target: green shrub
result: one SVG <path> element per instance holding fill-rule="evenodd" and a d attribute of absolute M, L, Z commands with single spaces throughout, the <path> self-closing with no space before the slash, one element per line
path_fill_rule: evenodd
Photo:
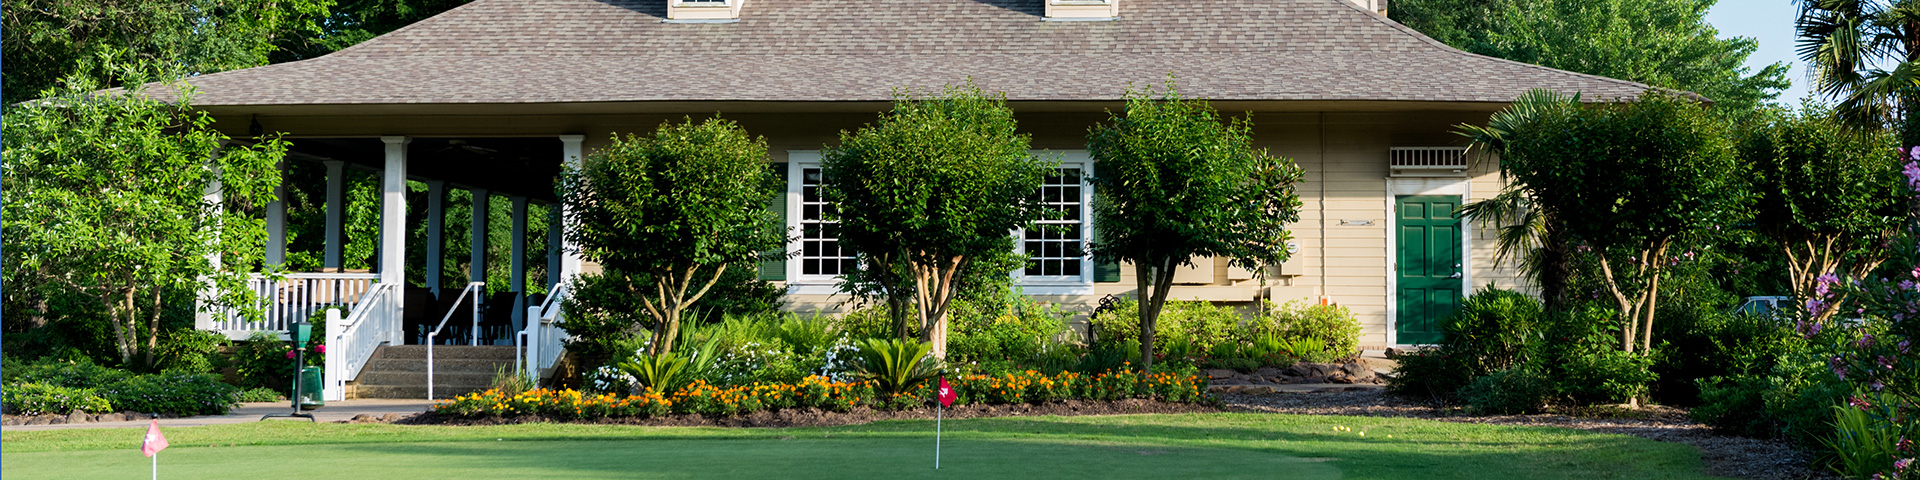
<path fill-rule="evenodd" d="M 293 361 L 287 358 L 286 353 L 290 350 L 289 343 L 280 339 L 276 334 L 262 331 L 253 333 L 249 338 L 236 344 L 231 363 L 234 368 L 237 386 L 244 388 L 267 388 L 285 395 L 289 395 L 294 371 Z"/>
<path fill-rule="evenodd" d="M 83 357 L 72 361 L 42 361 L 8 371 L 8 383 L 33 383 L 72 388 L 94 388 L 120 382 L 135 375 L 127 371 L 95 364 L 90 360 Z"/>
<path fill-rule="evenodd" d="M 1471 383 L 1479 376 L 1470 366 L 1467 355 L 1454 352 L 1444 347 L 1424 349 L 1401 354 L 1393 358 L 1397 363 L 1392 372 L 1384 376 L 1387 391 L 1398 395 L 1422 398 L 1445 402 L 1454 400 L 1457 392 Z"/>
<path fill-rule="evenodd" d="M 869 339 L 860 342 L 858 369 L 858 376 L 872 383 L 880 391 L 895 395 L 907 392 L 940 373 L 936 363 L 929 355 L 932 346 L 922 342 L 878 339 Z"/>
<path fill-rule="evenodd" d="M 1206 301 L 1178 301 L 1168 300 L 1156 326 L 1156 336 L 1169 341 L 1155 341 L 1156 354 L 1164 356 L 1170 360 L 1210 351 L 1218 344 L 1231 340 L 1238 330 L 1243 319 L 1242 315 L 1230 308 L 1218 306 Z M 1138 300 L 1128 299 L 1115 303 L 1110 310 L 1104 310 L 1089 321 L 1094 323 L 1096 342 L 1102 345 L 1111 346 L 1139 340 Z M 1182 344 L 1175 346 L 1172 341 L 1178 338 L 1184 339 Z"/>
<path fill-rule="evenodd" d="M 1455 399 L 1457 392 L 1478 378 L 1521 365 L 1536 345 L 1541 345 L 1541 306 L 1531 298 L 1516 292 L 1488 287 L 1466 299 L 1460 308 L 1442 320 L 1442 338 L 1437 346 L 1397 357 L 1396 371 L 1386 376 L 1388 391 L 1398 394 L 1431 398 L 1443 401 Z"/>
<path fill-rule="evenodd" d="M 182 328 L 169 331 L 158 340 L 155 365 L 159 370 L 192 373 L 205 373 L 212 372 L 225 361 L 218 354 L 220 348 L 227 343 L 226 337 L 219 333 L 188 328 Z"/>
<path fill-rule="evenodd" d="M 1531 348 L 1529 364 L 1556 381 L 1558 394 L 1579 405 L 1622 403 L 1647 394 L 1649 384 L 1658 378 L 1651 369 L 1655 357 L 1650 354 L 1619 351 L 1618 327 L 1611 309 L 1588 308 L 1570 312 L 1558 312 L 1544 317 L 1541 331 L 1554 333 Z"/>
<path fill-rule="evenodd" d="M 96 394 L 95 390 L 88 388 L 74 388 L 42 383 L 26 382 L 28 383 L 7 383 L 0 395 L 0 404 L 4 404 L 8 413 L 29 415 L 50 414 L 67 414 L 77 410 L 92 413 L 99 413 L 113 411 L 110 402 Z"/>
<path fill-rule="evenodd" d="M 773 336 L 782 342 L 796 354 L 803 356 L 821 354 L 841 336 L 835 329 L 833 319 L 825 315 L 816 313 L 807 316 L 787 315 L 773 328 Z"/>
<path fill-rule="evenodd" d="M 1324 347 L 1320 349 L 1304 348 L 1293 355 L 1304 361 L 1325 363 L 1358 356 L 1358 338 L 1362 328 L 1353 313 L 1344 306 L 1311 304 L 1296 300 L 1268 310 L 1264 326 L 1290 340 L 1315 339 Z"/>
<path fill-rule="evenodd" d="M 1698 380 L 1698 403 L 1689 411 L 1691 418 L 1712 428 L 1718 433 L 1759 438 L 1770 438 L 1776 434 L 1777 427 L 1766 411 L 1766 392 L 1770 387 L 1766 378 L 1746 375 L 1733 377 L 1715 377 Z"/>
<path fill-rule="evenodd" d="M 1479 375 L 1507 369 L 1524 362 L 1526 348 L 1541 339 L 1538 323 L 1542 314 L 1541 305 L 1534 299 L 1518 292 L 1488 287 L 1467 298 L 1458 309 L 1442 321 L 1443 345 L 1463 354 L 1466 367 Z"/>
<path fill-rule="evenodd" d="M 185 415 L 221 415 L 227 413 L 236 402 L 239 389 L 221 382 L 212 374 L 162 373 L 132 377 L 96 390 L 117 409 L 146 413 Z"/>
<path fill-rule="evenodd" d="M 243 403 L 276 402 L 286 400 L 279 393 L 270 389 L 260 388 L 254 388 L 242 391 L 238 393 L 236 401 Z"/>
<path fill-rule="evenodd" d="M 855 339 L 882 338 L 894 338 L 892 323 L 887 306 L 883 304 L 872 304 L 849 312 L 836 319 L 836 329 Z"/>
<path fill-rule="evenodd" d="M 1554 386 L 1552 381 L 1532 369 L 1521 367 L 1503 370 L 1475 379 L 1458 393 L 1470 412 L 1478 414 L 1528 414 L 1540 412 L 1554 394 Z"/>
<path fill-rule="evenodd" d="M 676 352 L 664 352 L 656 355 L 638 355 L 632 359 L 615 363 L 616 367 L 636 380 L 639 385 L 655 393 L 663 394 L 677 391 L 679 387 L 693 380 L 687 373 L 688 358 Z"/>

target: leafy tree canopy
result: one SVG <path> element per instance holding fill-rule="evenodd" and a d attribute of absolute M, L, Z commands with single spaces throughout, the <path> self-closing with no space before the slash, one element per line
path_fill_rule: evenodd
<path fill-rule="evenodd" d="M 245 274 L 262 261 L 265 238 L 264 221 L 251 215 L 271 200 L 281 177 L 274 172 L 286 145 L 271 139 L 251 146 L 223 143 L 228 139 L 210 127 L 211 118 L 186 106 L 153 101 L 138 89 L 145 76 L 126 69 L 115 76 L 128 79 L 129 94 L 98 94 L 99 86 L 86 77 L 76 77 L 44 99 L 8 109 L 4 116 L 4 190 L 8 193 L 0 219 L 4 248 L 7 295 L 48 296 L 63 292 L 81 293 L 97 301 L 107 314 L 121 363 L 131 364 L 135 355 L 144 352 L 146 365 L 153 365 L 163 298 L 200 291 L 205 278 L 229 305 L 251 305 Z M 220 193 L 219 202 L 208 201 L 209 187 Z M 181 99 L 192 93 L 182 88 Z"/>
<path fill-rule="evenodd" d="M 744 265 L 759 259 L 762 251 L 776 248 L 785 241 L 777 215 L 765 208 L 779 189 L 778 180 L 763 167 L 768 153 L 764 139 L 752 137 L 734 122 L 715 117 L 697 123 L 689 117 L 684 123 L 664 124 L 649 136 L 615 137 L 610 145 L 589 154 L 578 167 L 568 166 L 562 181 L 562 199 L 570 228 L 564 234 L 581 249 L 583 256 L 606 267 L 609 274 L 621 274 L 630 295 L 640 296 L 649 315 L 655 319 L 654 354 L 672 351 L 682 313 L 709 291 L 731 265 Z"/>
<path fill-rule="evenodd" d="M 1791 285 L 1798 297 L 1809 298 L 1819 275 L 1832 273 L 1860 280 L 1887 258 L 1889 244 L 1905 221 L 1908 205 L 1896 139 L 1887 129 L 1861 130 L 1846 128 L 1830 109 L 1810 104 L 1797 111 L 1774 111 L 1739 134 L 1738 153 L 1751 170 L 1756 198 L 1753 221 L 1758 230 L 1785 249 Z"/>
<path fill-rule="evenodd" d="M 1101 237 L 1092 250 L 1099 261 L 1133 261 L 1139 284 L 1142 365 L 1151 367 L 1154 325 L 1171 284 L 1176 266 L 1190 263 L 1194 256 L 1224 256 L 1249 269 L 1278 264 L 1288 258 L 1286 224 L 1297 221 L 1302 204 L 1294 189 L 1303 171 L 1288 158 L 1274 157 L 1252 146 L 1251 121 L 1243 117 L 1224 122 L 1206 100 L 1182 98 L 1171 80 L 1158 98 L 1149 91 L 1128 90 L 1125 110 L 1091 129 L 1087 149 L 1098 162 L 1096 176 L 1088 178 L 1095 188 L 1095 227 Z"/>
<path fill-rule="evenodd" d="M 1536 120 L 1522 124 L 1508 142 L 1502 166 L 1527 191 L 1530 201 L 1566 234 L 1598 251 L 1606 282 L 1615 297 L 1624 320 L 1623 350 L 1634 351 L 1634 334 L 1638 327 L 1640 349 L 1651 347 L 1651 324 L 1657 299 L 1658 281 L 1667 263 L 1664 252 L 1672 242 L 1736 218 L 1746 202 L 1741 166 L 1736 162 L 1728 130 L 1722 122 L 1693 101 L 1650 90 L 1634 102 L 1599 107 L 1548 110 Z M 1644 325 L 1634 326 L 1644 315 Z"/>
<path fill-rule="evenodd" d="M 964 86 L 948 87 L 937 97 L 896 96 L 893 110 L 865 128 L 841 134 L 841 145 L 824 150 L 822 195 L 836 206 L 838 241 L 858 252 L 877 274 L 867 276 L 885 283 L 898 332 L 903 332 L 901 312 L 911 304 L 936 357 L 945 357 L 946 309 L 960 285 L 958 277 L 970 264 L 986 260 L 1002 261 L 1014 247 L 1010 231 L 1026 226 L 1042 214 L 1037 195 L 1043 178 L 1054 169 L 1031 154 L 1028 136 L 1017 132 L 1013 113 L 1002 96 L 989 96 L 970 83 Z"/>
<path fill-rule="evenodd" d="M 1395 0 L 1389 13 L 1392 18 L 1436 39 L 1466 51 L 1565 70 L 1641 82 L 1654 86 L 1697 93 L 1715 101 L 1724 113 L 1743 114 L 1774 98 L 1789 85 L 1785 77 L 1787 65 L 1779 62 L 1752 73 L 1743 64 L 1758 46 L 1751 37 L 1717 38 L 1717 31 L 1705 21 L 1705 14 L 1718 0 Z"/>

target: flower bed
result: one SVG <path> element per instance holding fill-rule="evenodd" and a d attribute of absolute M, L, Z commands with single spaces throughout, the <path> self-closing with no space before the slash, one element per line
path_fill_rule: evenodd
<path fill-rule="evenodd" d="M 535 415 L 562 420 L 632 417 L 647 418 L 679 414 L 730 416 L 766 411 L 807 408 L 844 412 L 861 406 L 879 409 L 909 409 L 928 405 L 934 400 L 933 382 L 925 382 L 899 396 L 876 391 L 870 382 L 836 382 L 820 376 L 810 376 L 795 384 L 757 384 L 741 386 L 716 386 L 699 381 L 671 394 L 648 392 L 637 395 L 589 395 L 578 391 L 537 389 L 515 394 L 493 390 L 464 395 L 435 404 L 432 413 L 459 418 L 500 417 Z M 971 375 L 949 379 L 957 395 L 956 404 L 1038 404 L 1067 400 L 1109 401 L 1133 398 L 1145 398 L 1176 403 L 1196 403 L 1206 399 L 1204 380 L 1199 376 L 1160 373 L 1144 376 L 1125 370 L 1088 375 L 1073 373 L 1046 375 L 1032 370 L 993 376 Z"/>

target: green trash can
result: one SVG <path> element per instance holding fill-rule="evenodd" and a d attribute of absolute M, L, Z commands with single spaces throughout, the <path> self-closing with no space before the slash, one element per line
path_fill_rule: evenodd
<path fill-rule="evenodd" d="M 303 368 L 299 377 L 300 396 L 297 400 L 302 410 L 313 410 L 324 406 L 323 385 L 323 368 L 318 366 L 309 366 Z"/>

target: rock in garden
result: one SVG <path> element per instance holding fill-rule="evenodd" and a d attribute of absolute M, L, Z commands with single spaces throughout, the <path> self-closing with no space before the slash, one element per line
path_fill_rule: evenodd
<path fill-rule="evenodd" d="M 1239 376 L 1238 372 L 1228 369 L 1208 369 L 1203 372 L 1211 379 L 1217 380 L 1230 379 Z"/>
<path fill-rule="evenodd" d="M 95 420 L 99 422 L 115 422 L 126 421 L 125 416 L 119 413 L 110 413 L 102 414 Z"/>
<path fill-rule="evenodd" d="M 25 425 L 31 426 L 40 425 L 46 425 L 50 424 L 49 419 L 44 417 L 34 417 L 26 420 Z"/>
<path fill-rule="evenodd" d="M 83 411 L 76 410 L 70 413 L 66 418 L 66 423 L 88 423 L 91 419 L 89 415 Z"/>

